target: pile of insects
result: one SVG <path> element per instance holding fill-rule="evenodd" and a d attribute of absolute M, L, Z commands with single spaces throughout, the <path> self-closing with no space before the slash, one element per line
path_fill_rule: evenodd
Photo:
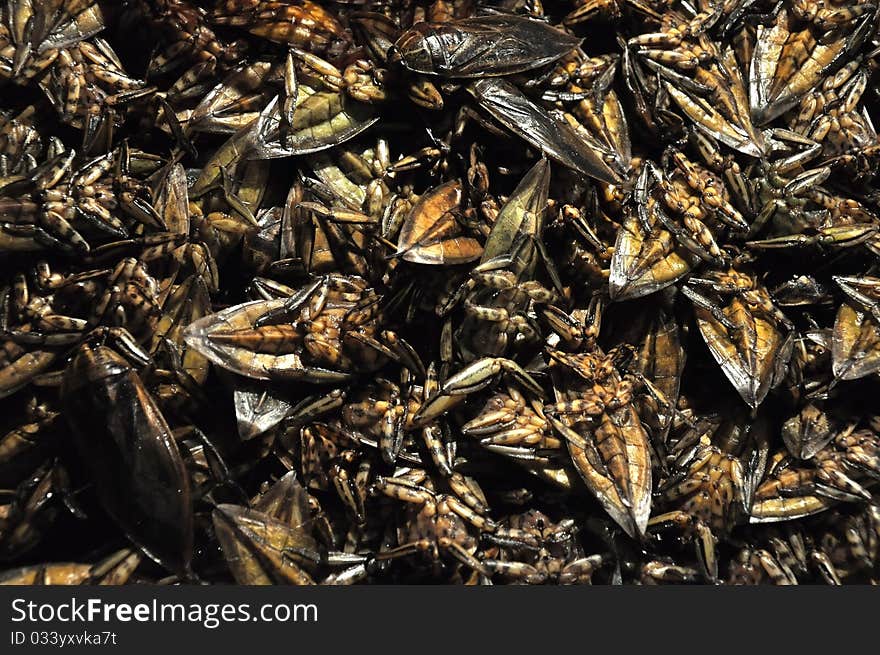
<path fill-rule="evenodd" d="M 880 581 L 880 143 L 871 118 L 880 104 L 880 2 L 831 0 L 8 0 L 0 8 L 0 582 L 7 584 L 864 584 Z"/>

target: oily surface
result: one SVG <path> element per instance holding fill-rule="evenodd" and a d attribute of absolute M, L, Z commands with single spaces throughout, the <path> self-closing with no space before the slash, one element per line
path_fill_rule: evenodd
<path fill-rule="evenodd" d="M 878 5 L 810 0 L 633 0 L 338 2 L 303 0 L 12 0 L 0 6 L 0 582 L 36 584 L 210 583 L 267 584 L 865 584 L 880 576 L 880 413 L 877 408 L 880 332 L 877 104 Z"/>

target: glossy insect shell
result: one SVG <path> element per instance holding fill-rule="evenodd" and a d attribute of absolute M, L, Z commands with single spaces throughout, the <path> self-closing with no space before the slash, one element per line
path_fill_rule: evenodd
<path fill-rule="evenodd" d="M 65 415 L 72 429 L 74 447 L 94 482 L 100 502 L 109 515 L 120 525 L 128 537 L 154 559 L 176 573 L 185 575 L 189 570 L 193 547 L 193 518 L 190 487 L 186 469 L 167 423 L 135 371 L 122 357 L 106 346 L 92 347 L 86 345 L 78 353 L 64 375 L 61 392 Z"/>
<path fill-rule="evenodd" d="M 510 15 L 493 15 L 475 17 L 442 24 L 418 23 L 401 35 L 395 45 L 395 49 L 405 67 L 419 73 L 461 78 L 479 78 L 489 76 L 507 75 L 534 69 L 553 62 L 572 50 L 581 40 L 540 21 Z"/>

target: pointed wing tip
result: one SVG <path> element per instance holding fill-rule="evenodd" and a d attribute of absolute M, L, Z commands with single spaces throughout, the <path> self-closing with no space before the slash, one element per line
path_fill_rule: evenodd
<path fill-rule="evenodd" d="M 640 284 L 633 280 L 617 281 L 613 282 L 609 278 L 609 297 L 612 302 L 620 302 L 635 299 L 649 295 L 654 292 L 649 286 Z"/>
<path fill-rule="evenodd" d="M 766 156 L 766 145 L 762 144 L 759 144 L 752 140 L 749 140 L 739 145 L 736 149 L 742 153 L 755 158 L 760 159 Z"/>
<path fill-rule="evenodd" d="M 262 427 L 253 422 L 246 420 L 239 420 L 237 423 L 237 427 L 239 436 L 242 441 L 248 441 L 266 432 Z"/>

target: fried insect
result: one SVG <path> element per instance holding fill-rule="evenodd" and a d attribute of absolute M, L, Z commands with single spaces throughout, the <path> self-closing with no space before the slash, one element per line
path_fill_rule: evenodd
<path fill-rule="evenodd" d="M 826 447 L 819 451 L 809 462 L 797 463 L 780 453 L 774 457 L 765 479 L 756 489 L 750 517 L 753 523 L 774 522 L 812 515 L 827 510 L 838 502 L 862 502 L 871 499 L 871 494 L 863 484 L 870 485 L 876 478 L 878 437 L 872 429 L 853 430 L 854 426 L 850 425 L 838 432 Z"/>
<path fill-rule="evenodd" d="M 217 365 L 254 379 L 298 379 L 317 382 L 341 382 L 358 372 L 375 372 L 391 358 L 413 362 L 411 349 L 392 333 L 379 330 L 378 319 L 381 299 L 361 278 L 329 275 L 309 283 L 287 299 L 255 301 L 232 307 L 194 322 L 185 330 L 184 337 L 187 344 Z"/>
<path fill-rule="evenodd" d="M 575 466 L 590 489 L 605 509 L 631 537 L 638 539 L 644 537 L 651 509 L 651 459 L 648 437 L 639 419 L 634 402 L 634 378 L 620 372 L 619 363 L 627 355 L 623 349 L 606 353 L 596 343 L 598 328 L 595 314 L 593 323 L 585 324 L 576 318 L 552 309 L 545 314 L 554 329 L 560 333 L 563 349 L 548 348 L 557 403 L 544 407 L 552 425 L 565 440 Z"/>
<path fill-rule="evenodd" d="M 397 56 L 406 68 L 415 72 L 455 78 L 481 78 L 493 75 L 508 75 L 542 67 L 562 57 L 578 45 L 579 40 L 543 22 L 520 16 L 499 14 L 475 17 L 437 24 L 419 23 L 398 37 L 391 54 Z"/>
<path fill-rule="evenodd" d="M 712 444 L 709 438 L 703 436 L 697 446 L 684 454 L 676 464 L 680 470 L 662 484 L 659 492 L 664 503 L 671 503 L 681 508 L 653 516 L 649 522 L 650 526 L 674 525 L 696 542 L 701 568 L 710 580 L 718 580 L 718 558 L 716 554 L 717 543 L 727 535 L 735 524 L 746 512 L 746 482 L 742 464 L 738 458 L 723 452 Z"/>
<path fill-rule="evenodd" d="M 421 584 L 861 584 L 878 582 L 878 418 L 874 404 L 880 367 L 880 199 L 876 118 L 880 72 L 877 0 L 568 0 L 432 1 L 314 0 L 8 0 L 0 5 L 0 315 L 0 582 L 43 584 Z"/>
<path fill-rule="evenodd" d="M 131 540 L 149 556 L 173 572 L 183 576 L 189 575 L 193 548 L 193 510 L 188 477 L 175 440 L 164 418 L 132 365 L 107 345 L 87 341 L 81 348 L 64 374 L 62 396 L 65 415 L 71 427 L 78 456 L 90 472 L 103 507 Z M 145 364 L 144 353 L 124 334 L 119 334 L 119 344 L 141 364 Z M 108 408 L 114 408 L 106 418 L 104 413 Z M 92 338 L 100 338 L 103 334 L 97 331 Z"/>
<path fill-rule="evenodd" d="M 569 518 L 555 523 L 538 510 L 531 510 L 522 514 L 512 516 L 499 523 L 498 528 L 489 538 L 500 545 L 500 559 L 483 559 L 483 565 L 497 576 L 525 584 L 590 584 L 593 574 L 604 564 L 602 555 L 583 556 L 583 551 L 577 542 L 575 522 Z"/>
<path fill-rule="evenodd" d="M 313 52 L 320 53 L 332 48 L 338 48 L 345 39 L 343 28 L 336 17 L 327 9 L 310 0 L 300 0 L 281 2 L 266 0 L 227 0 L 220 3 L 210 15 L 210 20 L 216 24 L 242 27 L 254 35 L 278 43 L 306 48 Z"/>
<path fill-rule="evenodd" d="M 374 484 L 375 492 L 407 504 L 408 519 L 398 538 L 398 545 L 375 555 L 379 561 L 421 554 L 438 563 L 445 556 L 477 572 L 487 575 L 489 571 L 476 556 L 478 541 L 473 530 L 493 532 L 497 525 L 487 517 L 483 516 L 457 497 L 445 494 L 438 494 L 429 487 L 419 483 L 419 478 L 424 477 L 416 472 L 416 476 L 400 475 L 389 478 L 379 477 Z"/>
<path fill-rule="evenodd" d="M 810 28 L 797 29 L 795 20 L 785 8 L 781 8 L 771 26 L 758 26 L 754 52 L 751 66 L 750 97 L 753 118 L 758 125 L 765 125 L 796 105 L 802 97 L 822 83 L 825 75 L 844 64 L 848 54 L 858 48 L 871 30 L 869 18 L 863 17 L 851 27 L 841 30 L 830 38 L 822 38 Z"/>
<path fill-rule="evenodd" d="M 14 569 L 4 572 L 0 577 L 0 585 L 121 585 L 126 584 L 140 563 L 140 555 L 135 551 L 123 549 L 93 564 L 81 563 L 48 563 Z"/>
<path fill-rule="evenodd" d="M 510 347 L 521 347 L 524 342 L 537 342 L 538 330 L 533 317 L 532 304 L 554 302 L 557 294 L 533 279 L 541 253 L 538 244 L 542 236 L 550 177 L 549 162 L 541 159 L 524 177 L 499 212 L 492 227 L 479 263 L 466 280 L 438 309 L 438 313 L 446 315 L 460 302 L 465 316 L 453 338 L 459 345 L 457 350 L 465 361 L 481 356 L 503 356 Z M 482 329 L 482 324 L 488 324 L 488 330 Z"/>
<path fill-rule="evenodd" d="M 726 272 L 711 272 L 704 278 L 693 278 L 683 290 L 694 303 L 698 326 L 713 356 L 727 377 L 747 404 L 754 408 L 761 404 L 771 389 L 781 383 L 792 348 L 791 322 L 773 303 L 767 291 L 754 277 L 731 268 Z M 697 291 L 697 285 L 712 290 L 725 304 L 720 306 Z"/>
<path fill-rule="evenodd" d="M 453 180 L 427 192 L 415 203 L 400 229 L 396 255 L 407 261 L 420 264 L 452 265 L 470 262 L 480 257 L 484 253 L 480 242 L 465 233 L 456 215 L 462 210 L 462 187 L 459 181 Z"/>
<path fill-rule="evenodd" d="M 213 524 L 227 563 L 236 581 L 248 585 L 285 584 L 304 585 L 315 584 L 314 576 L 322 566 L 335 565 L 352 566 L 358 570 L 347 575 L 349 582 L 366 573 L 363 567 L 364 557 L 348 556 L 344 553 L 328 553 L 314 535 L 316 523 L 313 518 L 308 494 L 296 479 L 295 473 L 290 471 L 256 500 L 252 508 L 226 504 L 218 505 L 212 514 Z"/>
<path fill-rule="evenodd" d="M 603 154 L 594 149 L 593 144 L 587 143 L 563 117 L 556 117 L 531 101 L 514 86 L 503 79 L 483 78 L 468 84 L 468 89 L 480 106 L 496 120 L 531 145 L 562 164 L 582 174 L 613 184 L 621 182 L 621 176 L 606 163 Z"/>
<path fill-rule="evenodd" d="M 832 336 L 832 367 L 835 377 L 845 380 L 856 379 L 880 371 L 880 359 L 878 359 L 878 347 L 880 347 L 880 326 L 877 315 L 877 291 L 880 280 L 872 277 L 859 278 L 837 277 L 836 282 L 850 298 L 839 307 L 835 321 Z"/>

